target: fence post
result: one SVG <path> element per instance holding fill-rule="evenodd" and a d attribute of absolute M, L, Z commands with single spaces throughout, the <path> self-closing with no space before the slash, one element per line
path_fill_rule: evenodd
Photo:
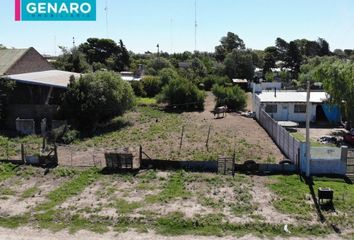
<path fill-rule="evenodd" d="M 211 125 L 210 124 L 207 137 L 206 146 L 208 153 L 209 151 L 209 141 L 211 129 Z"/>
<path fill-rule="evenodd" d="M 183 142 L 184 132 L 185 126 L 182 126 L 182 131 L 181 135 L 180 144 L 179 153 L 181 151 Z"/>

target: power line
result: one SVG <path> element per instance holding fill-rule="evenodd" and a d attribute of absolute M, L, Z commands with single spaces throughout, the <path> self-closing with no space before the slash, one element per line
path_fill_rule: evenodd
<path fill-rule="evenodd" d="M 195 0 L 195 53 L 197 50 L 197 29 L 198 25 L 197 20 L 197 0 Z"/>

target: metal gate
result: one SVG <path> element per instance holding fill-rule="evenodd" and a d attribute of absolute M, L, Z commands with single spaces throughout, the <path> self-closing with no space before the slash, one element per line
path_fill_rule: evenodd
<path fill-rule="evenodd" d="M 218 173 L 221 174 L 226 175 L 230 175 L 234 176 L 235 174 L 235 158 L 229 158 L 221 156 L 219 156 L 218 161 Z"/>

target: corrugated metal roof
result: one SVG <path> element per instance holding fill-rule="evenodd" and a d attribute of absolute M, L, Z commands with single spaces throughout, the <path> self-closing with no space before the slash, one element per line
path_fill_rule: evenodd
<path fill-rule="evenodd" d="M 6 74 L 6 73 L 24 54 L 30 49 L 2 49 L 4 50 L 0 50 L 0 76 Z"/>
<path fill-rule="evenodd" d="M 67 88 L 68 84 L 69 84 L 70 76 L 74 75 L 75 78 L 79 78 L 81 74 L 70 72 L 55 70 L 50 70 L 48 71 L 36 72 L 21 74 L 3 76 L 6 78 L 11 79 L 17 82 L 25 83 L 35 85 L 49 86 L 54 87 L 63 88 Z"/>
<path fill-rule="evenodd" d="M 261 102 L 275 102 L 273 103 L 282 102 L 297 102 L 306 103 L 307 99 L 307 94 L 306 92 L 286 91 L 277 91 L 275 95 L 275 91 L 264 91 L 257 96 L 259 97 Z M 310 102 L 315 103 L 321 103 L 327 100 L 328 100 L 329 96 L 326 92 L 311 92 L 310 97 Z"/>

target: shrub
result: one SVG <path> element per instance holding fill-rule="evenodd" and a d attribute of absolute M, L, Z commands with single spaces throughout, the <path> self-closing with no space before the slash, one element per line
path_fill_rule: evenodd
<path fill-rule="evenodd" d="M 242 110 L 245 108 L 246 104 L 246 98 L 247 98 L 245 93 L 240 87 L 236 86 L 231 87 L 227 87 L 216 85 L 215 84 L 212 90 L 213 94 L 216 96 L 217 100 L 217 106 L 215 107 L 224 106 L 228 106 L 228 108 L 234 111 Z"/>
<path fill-rule="evenodd" d="M 64 94 L 63 101 L 61 108 L 65 116 L 80 130 L 89 130 L 94 131 L 98 123 L 110 120 L 116 116 L 122 115 L 124 112 L 132 107 L 135 100 L 133 91 L 129 83 L 123 81 L 120 76 L 112 72 L 97 72 L 85 75 L 76 80 L 71 79 L 67 92 Z"/>
<path fill-rule="evenodd" d="M 168 103 L 170 105 L 174 105 L 180 109 L 193 110 L 191 109 L 202 110 L 204 106 L 205 93 L 197 88 L 194 84 L 185 79 L 181 78 L 180 79 L 172 80 L 169 84 L 164 87 L 160 96 L 159 97 L 159 101 Z"/>
<path fill-rule="evenodd" d="M 164 68 L 166 69 L 162 69 L 159 73 L 159 75 L 162 86 L 166 85 L 173 80 L 178 78 L 178 73 L 176 71 L 171 68 Z"/>
<path fill-rule="evenodd" d="M 130 82 L 132 88 L 136 96 L 142 97 L 146 97 L 147 94 L 146 93 L 144 89 L 144 87 L 142 83 L 142 81 L 134 81 Z"/>
<path fill-rule="evenodd" d="M 228 77 L 222 77 L 214 75 L 210 75 L 204 78 L 203 78 L 201 83 L 204 84 L 204 88 L 206 91 L 210 91 L 212 89 L 213 85 L 218 84 L 216 85 L 224 86 L 232 83 Z"/>
<path fill-rule="evenodd" d="M 152 98 L 150 97 L 155 97 L 156 95 L 160 93 L 161 89 L 161 82 L 159 77 L 149 76 L 147 76 L 143 78 L 142 82 L 143 88 L 146 93 L 146 96 Z"/>

